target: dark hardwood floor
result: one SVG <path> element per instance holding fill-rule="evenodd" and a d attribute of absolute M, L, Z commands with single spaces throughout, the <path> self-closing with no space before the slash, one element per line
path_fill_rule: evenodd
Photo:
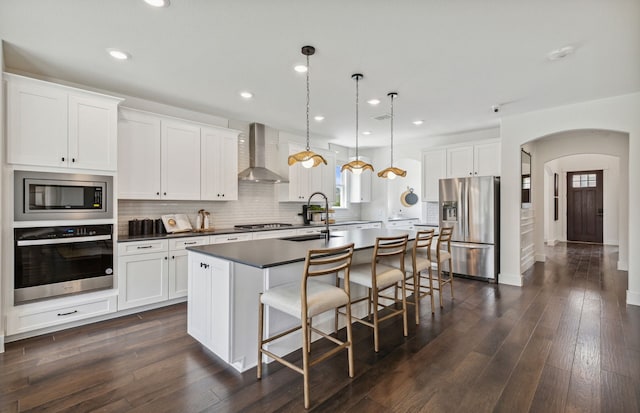
<path fill-rule="evenodd" d="M 421 325 L 411 324 L 408 338 L 402 336 L 401 326 L 392 320 L 384 325 L 379 354 L 373 353 L 372 330 L 355 324 L 356 378 L 348 378 L 346 353 L 313 367 L 311 379 L 311 410 L 325 412 L 639 412 L 640 408 L 640 308 L 625 305 L 627 274 L 616 270 L 617 248 L 583 244 L 561 244 L 548 250 L 548 262 L 536 264 L 527 274 L 524 289 L 455 278 L 456 299 L 452 302 L 445 291 L 445 304 L 432 318 L 428 301 L 421 302 Z M 255 368 L 241 375 L 225 365 L 186 334 L 186 304 L 169 307 L 7 344 L 5 353 L 0 355 L 0 412 L 37 411 L 64 412 L 296 412 L 303 411 L 302 376 L 275 363 L 266 367 L 262 381 L 255 380 Z M 313 348 L 326 346 L 325 342 L 315 342 Z M 298 351 L 289 358 L 299 360 Z"/>

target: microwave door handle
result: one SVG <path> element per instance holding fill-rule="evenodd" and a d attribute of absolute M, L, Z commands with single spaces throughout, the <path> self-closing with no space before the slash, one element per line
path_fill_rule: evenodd
<path fill-rule="evenodd" d="M 112 238 L 111 235 L 95 235 L 97 236 L 75 237 L 70 238 L 50 239 L 22 240 L 17 241 L 17 246 L 26 246 L 47 245 L 73 243 L 94 241 L 105 240 L 109 240 Z"/>

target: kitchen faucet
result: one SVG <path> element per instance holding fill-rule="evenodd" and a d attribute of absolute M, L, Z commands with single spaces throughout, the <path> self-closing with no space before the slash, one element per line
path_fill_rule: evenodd
<path fill-rule="evenodd" d="M 308 211 L 310 203 L 312 199 L 315 195 L 319 195 L 323 197 L 325 201 L 325 230 L 320 232 L 325 233 L 325 240 L 328 242 L 330 239 L 329 224 L 329 220 L 328 215 L 329 211 L 328 198 L 324 193 L 320 192 L 315 192 L 310 195 L 310 196 L 307 203 L 307 211 Z"/>

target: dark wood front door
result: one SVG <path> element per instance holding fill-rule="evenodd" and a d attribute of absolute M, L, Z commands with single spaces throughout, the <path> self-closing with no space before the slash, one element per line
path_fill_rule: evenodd
<path fill-rule="evenodd" d="M 595 171 L 579 171 L 567 173 L 567 241 L 575 241 L 601 243 L 603 242 L 603 185 L 602 181 L 603 173 L 602 169 Z"/>

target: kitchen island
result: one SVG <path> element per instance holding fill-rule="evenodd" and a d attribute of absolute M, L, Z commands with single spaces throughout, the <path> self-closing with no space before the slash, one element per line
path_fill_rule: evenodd
<path fill-rule="evenodd" d="M 278 239 L 256 240 L 224 244 L 188 247 L 188 333 L 224 361 L 239 371 L 245 371 L 257 365 L 258 298 L 260 293 L 280 284 L 301 280 L 305 258 L 309 249 L 333 247 L 354 243 L 353 264 L 370 262 L 376 238 L 382 236 L 393 236 L 408 234 L 410 240 L 415 239 L 415 232 L 408 230 L 365 229 L 348 231 L 333 231 L 330 240 L 319 239 L 302 241 Z M 265 334 L 270 336 L 300 323 L 298 319 L 265 307 Z M 282 356 L 301 347 L 300 335 L 294 334 L 270 344 L 270 350 Z M 314 326 L 332 333 L 334 323 L 334 313 L 325 313 L 314 318 Z M 361 303 L 352 309 L 354 316 L 365 317 L 367 304 Z M 366 289 L 353 287 L 351 293 L 356 297 L 366 294 Z M 324 281 L 332 283 L 336 281 L 332 276 L 325 276 Z"/>

